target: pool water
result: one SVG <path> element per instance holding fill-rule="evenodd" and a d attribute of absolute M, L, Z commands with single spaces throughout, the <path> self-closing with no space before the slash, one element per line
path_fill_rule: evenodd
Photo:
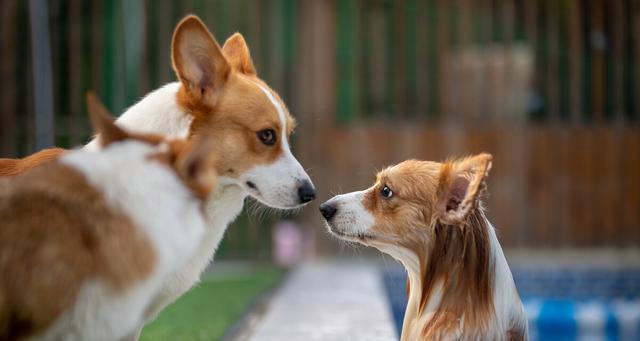
<path fill-rule="evenodd" d="M 529 320 L 529 335 L 531 340 L 640 340 L 640 268 L 597 268 L 530 266 L 512 266 L 512 272 Z M 401 330 L 406 304 L 406 272 L 400 266 L 386 269 L 381 272 L 398 332 Z"/>

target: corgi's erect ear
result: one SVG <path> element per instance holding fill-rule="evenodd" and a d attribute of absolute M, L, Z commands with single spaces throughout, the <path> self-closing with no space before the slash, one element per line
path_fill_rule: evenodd
<path fill-rule="evenodd" d="M 87 105 L 90 118 L 94 131 L 94 133 L 99 135 L 99 142 L 102 147 L 108 146 L 109 144 L 129 138 L 129 134 L 122 129 L 115 125 L 114 121 L 110 113 L 95 93 L 89 90 L 86 95 Z"/>
<path fill-rule="evenodd" d="M 254 67 L 248 47 L 242 34 L 236 32 L 232 36 L 228 38 L 223 47 L 223 52 L 233 69 L 241 73 L 248 75 L 256 75 L 256 71 Z"/>
<path fill-rule="evenodd" d="M 171 146 L 172 153 L 174 153 L 175 167 L 177 173 L 185 182 L 200 198 L 205 199 L 217 183 L 217 178 L 216 163 L 218 160 L 218 154 L 215 150 L 216 146 L 212 139 L 198 136 L 189 141 L 175 141 Z"/>
<path fill-rule="evenodd" d="M 492 155 L 485 153 L 460 160 L 446 162 L 441 166 L 437 195 L 437 201 L 436 210 L 439 220 L 448 224 L 459 224 L 465 221 L 470 211 L 478 206 L 478 196 L 482 190 L 482 185 L 492 165 Z"/>
<path fill-rule="evenodd" d="M 216 40 L 199 18 L 190 14 L 178 23 L 173 35 L 172 44 L 172 59 L 173 67 L 179 79 L 193 97 L 210 105 L 215 105 L 219 95 L 228 78 L 231 68 Z"/>

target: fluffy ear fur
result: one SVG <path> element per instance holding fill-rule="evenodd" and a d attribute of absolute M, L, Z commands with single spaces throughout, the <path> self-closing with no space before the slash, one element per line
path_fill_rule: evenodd
<path fill-rule="evenodd" d="M 218 154 L 215 150 L 213 139 L 202 137 L 197 137 L 190 141 L 180 140 L 173 141 L 170 147 L 171 159 L 173 159 L 175 168 L 177 173 L 194 192 L 204 200 L 217 184 L 217 178 L 216 163 Z"/>
<path fill-rule="evenodd" d="M 242 34 L 236 32 L 229 38 L 228 38 L 223 47 L 223 52 L 233 69 L 241 73 L 248 75 L 256 75 L 256 71 L 254 67 L 248 47 Z"/>
<path fill-rule="evenodd" d="M 492 155 L 485 153 L 460 160 L 447 162 L 442 165 L 440 172 L 436 210 L 439 220 L 448 224 L 459 224 L 464 222 L 470 212 L 478 206 L 478 195 L 481 190 L 481 186 L 491 168 L 492 162 Z"/>
<path fill-rule="evenodd" d="M 90 118 L 95 134 L 99 134 L 99 141 L 101 146 L 105 147 L 112 143 L 127 139 L 130 136 L 124 130 L 116 126 L 110 113 L 98 97 L 93 91 L 88 91 L 86 97 L 88 110 Z"/>
<path fill-rule="evenodd" d="M 228 78 L 231 68 L 216 40 L 203 23 L 198 17 L 191 15 L 184 18 L 177 26 L 174 32 L 172 42 L 172 63 L 177 76 L 192 97 L 214 106 Z"/>

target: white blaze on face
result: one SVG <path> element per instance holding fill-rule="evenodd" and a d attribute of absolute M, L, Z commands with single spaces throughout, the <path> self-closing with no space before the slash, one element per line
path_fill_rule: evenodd
<path fill-rule="evenodd" d="M 366 191 L 358 191 L 336 196 L 326 202 L 335 208 L 336 212 L 329 223 L 333 229 L 339 234 L 352 235 L 367 234 L 375 223 L 375 219 L 364 206 L 363 201 Z"/>
<path fill-rule="evenodd" d="M 270 164 L 256 166 L 243 173 L 240 178 L 244 187 L 248 181 L 255 185 L 256 189 L 247 188 L 248 192 L 255 198 L 267 205 L 272 207 L 283 208 L 292 208 L 300 205 L 300 200 L 298 192 L 299 187 L 306 181 L 311 182 L 309 177 L 295 157 L 291 153 L 287 138 L 287 116 L 283 107 L 276 99 L 271 92 L 259 83 L 253 82 L 266 96 L 277 111 L 279 119 L 281 133 L 278 139 L 281 145 L 282 155 L 274 162 Z"/>

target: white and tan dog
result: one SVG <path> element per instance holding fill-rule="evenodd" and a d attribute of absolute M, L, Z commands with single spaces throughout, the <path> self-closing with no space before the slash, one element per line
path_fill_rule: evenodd
<path fill-rule="evenodd" d="M 527 320 L 509 268 L 493 228 L 483 212 L 481 198 L 485 186 L 484 181 L 491 167 L 491 155 L 481 154 L 474 157 L 442 163 L 410 160 L 384 170 L 378 174 L 376 183 L 367 190 L 336 196 L 320 206 L 321 213 L 325 217 L 331 233 L 342 239 L 374 247 L 394 257 L 404 265 L 408 274 L 407 292 L 408 298 L 401 338 L 405 340 L 521 340 L 527 339 Z"/>
<path fill-rule="evenodd" d="M 73 150 L 54 161 L 0 183 L 0 273 L 0 340 L 34 339 L 39 340 L 118 340 L 132 335 L 144 320 L 145 314 L 169 276 L 185 265 L 198 247 L 207 227 L 203 206 L 217 179 L 215 168 L 216 155 L 210 141 L 203 137 L 189 141 L 167 139 L 160 135 L 128 133 L 115 126 L 103 107 L 94 99 L 89 103 L 95 128 L 101 133 L 100 145 L 104 147 L 97 151 Z"/>

